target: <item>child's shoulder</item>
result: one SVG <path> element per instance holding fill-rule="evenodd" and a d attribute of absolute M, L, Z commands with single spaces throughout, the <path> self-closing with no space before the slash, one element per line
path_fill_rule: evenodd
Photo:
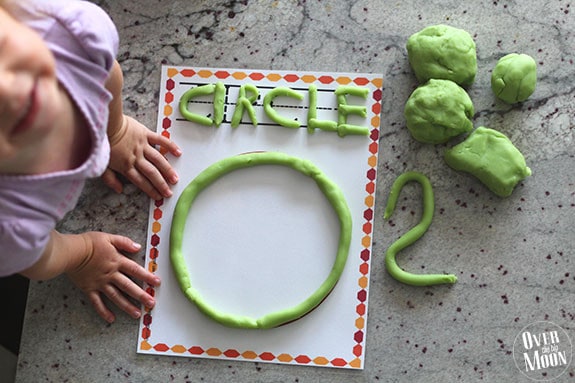
<path fill-rule="evenodd" d="M 117 44 L 118 36 L 116 28 L 109 15 L 101 8 L 97 5 L 87 1 L 52 0 L 48 3 L 58 8 L 58 20 L 76 37 L 86 43 L 100 42 Z"/>
<path fill-rule="evenodd" d="M 26 23 L 46 38 L 72 38 L 81 46 L 92 61 L 109 69 L 118 48 L 118 32 L 113 22 L 107 13 L 97 5 L 91 2 L 75 0 L 54 0 L 48 1 L 30 0 L 22 3 L 26 9 L 27 17 Z M 60 33 L 53 33 L 55 27 L 68 32 L 65 37 Z M 46 18 L 50 19 L 51 23 L 47 22 Z"/>

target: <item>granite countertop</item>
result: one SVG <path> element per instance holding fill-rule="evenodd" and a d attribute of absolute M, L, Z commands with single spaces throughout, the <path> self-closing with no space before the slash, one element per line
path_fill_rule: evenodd
<path fill-rule="evenodd" d="M 112 15 L 121 35 L 119 58 L 125 73 L 125 110 L 152 128 L 156 125 L 161 64 L 212 67 L 383 73 L 384 81 L 373 254 L 369 293 L 365 367 L 360 371 L 326 368 L 141 355 L 136 354 L 138 322 L 120 313 L 114 325 L 104 324 L 83 295 L 65 278 L 31 283 L 17 372 L 17 382 L 364 382 L 391 381 L 531 382 L 516 366 L 513 351 L 515 339 L 525 327 L 544 320 L 558 325 L 575 343 L 575 224 L 575 7 L 567 0 L 541 1 L 386 1 L 243 1 L 120 0 L 97 2 Z M 475 105 L 474 126 L 488 126 L 507 134 L 524 155 L 533 173 L 507 198 L 496 197 L 474 178 L 449 169 L 441 156 L 450 145 L 423 145 L 412 139 L 406 128 L 402 106 L 418 84 L 408 64 L 405 42 L 410 35 L 426 26 L 443 23 L 468 30 L 477 44 L 478 76 L 468 91 Z M 436 209 L 433 224 L 422 240 L 402 252 L 400 262 L 405 269 L 455 273 L 460 280 L 453 286 L 411 287 L 396 282 L 384 271 L 383 256 L 386 248 L 420 219 L 420 190 L 416 185 L 404 188 L 398 210 L 390 221 L 383 221 L 383 208 L 393 179 L 406 170 L 419 170 L 428 176 L 435 188 Z M 131 185 L 119 196 L 108 190 L 98 179 L 89 182 L 77 208 L 60 225 L 61 230 L 72 232 L 99 230 L 121 233 L 145 244 L 149 200 Z M 538 64 L 538 83 L 534 94 L 524 103 L 512 107 L 495 100 L 490 88 L 490 74 L 499 57 L 514 52 L 530 54 Z M 563 382 L 575 380 L 575 361 L 556 379 L 558 368 L 541 369 L 537 378 Z M 567 351 L 565 338 L 560 346 Z M 144 261 L 143 251 L 136 258 Z"/>

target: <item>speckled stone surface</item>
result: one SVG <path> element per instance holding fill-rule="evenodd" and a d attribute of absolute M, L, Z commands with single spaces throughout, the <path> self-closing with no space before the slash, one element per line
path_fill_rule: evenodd
<path fill-rule="evenodd" d="M 575 343 L 575 52 L 575 4 L 568 0 L 482 1 L 343 1 L 217 1 L 119 0 L 98 2 L 114 18 L 121 36 L 119 59 L 125 71 L 125 110 L 153 128 L 156 120 L 161 63 L 214 67 L 383 73 L 384 85 L 373 256 L 369 292 L 365 370 L 355 371 L 326 368 L 136 355 L 138 322 L 120 313 L 114 325 L 106 325 L 92 309 L 84 296 L 64 277 L 48 282 L 31 284 L 17 374 L 17 382 L 454 382 L 531 382 L 514 366 L 513 342 L 524 326 L 537 321 L 551 321 L 565 329 Z M 408 64 L 405 42 L 410 35 L 428 25 L 443 23 L 468 30 L 477 44 L 478 75 L 469 92 L 475 106 L 474 126 L 484 125 L 505 132 L 523 153 L 534 174 L 519 185 L 509 199 L 497 198 L 475 179 L 449 169 L 441 157 L 449 144 L 436 146 L 420 144 L 409 136 L 402 113 L 405 102 L 417 84 Z M 426 173 L 435 187 L 436 211 L 432 227 L 420 241 L 398 255 L 400 265 L 415 272 L 454 272 L 459 278 L 457 285 L 418 288 L 402 285 L 389 277 L 382 266 L 385 249 L 419 220 L 421 209 L 420 189 L 415 185 L 405 187 L 396 213 L 387 223 L 382 217 L 387 194 L 395 177 L 408 169 Z M 149 200 L 132 186 L 122 195 L 116 195 L 96 180 L 89 182 L 77 209 L 60 224 L 61 231 L 103 230 L 124 234 L 145 243 Z M 531 54 L 538 64 L 538 85 L 532 97 L 524 103 L 512 107 L 497 101 L 490 88 L 490 74 L 499 58 L 510 52 Z M 575 361 L 564 374 L 556 382 L 575 381 Z"/>

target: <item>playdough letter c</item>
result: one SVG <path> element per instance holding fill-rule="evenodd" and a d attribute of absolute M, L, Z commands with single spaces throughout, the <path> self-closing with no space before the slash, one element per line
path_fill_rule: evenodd
<path fill-rule="evenodd" d="M 265 95 L 263 103 L 264 103 L 264 110 L 267 116 L 275 122 L 282 126 L 295 129 L 299 128 L 301 124 L 297 120 L 291 119 L 286 118 L 279 115 L 271 105 L 273 99 L 278 96 L 285 96 L 289 97 L 294 98 L 300 101 L 305 97 L 300 93 L 290 88 L 281 86 L 271 90 Z"/>
<path fill-rule="evenodd" d="M 223 121 L 225 97 L 225 87 L 222 82 L 218 82 L 215 84 L 208 84 L 189 89 L 181 96 L 179 104 L 179 110 L 181 114 L 185 119 L 202 125 L 209 126 L 214 125 L 219 126 Z M 213 94 L 213 113 L 214 119 L 191 112 L 188 107 L 190 100 L 199 96 L 210 95 Z"/>

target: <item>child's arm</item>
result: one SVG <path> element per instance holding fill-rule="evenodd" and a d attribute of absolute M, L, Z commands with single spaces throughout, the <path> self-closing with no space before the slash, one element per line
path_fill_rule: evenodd
<path fill-rule="evenodd" d="M 39 261 L 28 269 L 20 273 L 30 279 L 39 280 L 51 279 L 65 272 L 79 288 L 85 293 L 100 316 L 110 323 L 114 321 L 114 315 L 105 305 L 100 294 L 105 295 L 115 304 L 132 317 L 137 318 L 141 316 L 141 311 L 126 297 L 128 296 L 149 307 L 154 307 L 155 299 L 135 283 L 131 278 L 142 281 L 152 286 L 157 286 L 160 282 L 159 278 L 122 254 L 121 252 L 135 253 L 141 248 L 127 237 L 97 232 L 91 232 L 80 234 L 62 234 L 56 231 L 52 231 L 49 243 Z"/>
<path fill-rule="evenodd" d="M 110 105 L 110 113 L 108 127 L 108 135 L 111 147 L 111 156 L 109 168 L 102 177 L 105 183 L 117 192 L 122 192 L 122 185 L 112 170 L 116 171 L 122 174 L 151 197 L 156 200 L 173 195 L 168 184 L 175 184 L 178 180 L 177 174 L 163 155 L 151 145 L 160 145 L 177 157 L 182 153 L 176 144 L 160 134 L 154 133 L 134 119 L 123 114 L 122 99 L 123 76 L 119 64 L 115 62 L 105 87 L 113 94 L 113 99 Z"/>

